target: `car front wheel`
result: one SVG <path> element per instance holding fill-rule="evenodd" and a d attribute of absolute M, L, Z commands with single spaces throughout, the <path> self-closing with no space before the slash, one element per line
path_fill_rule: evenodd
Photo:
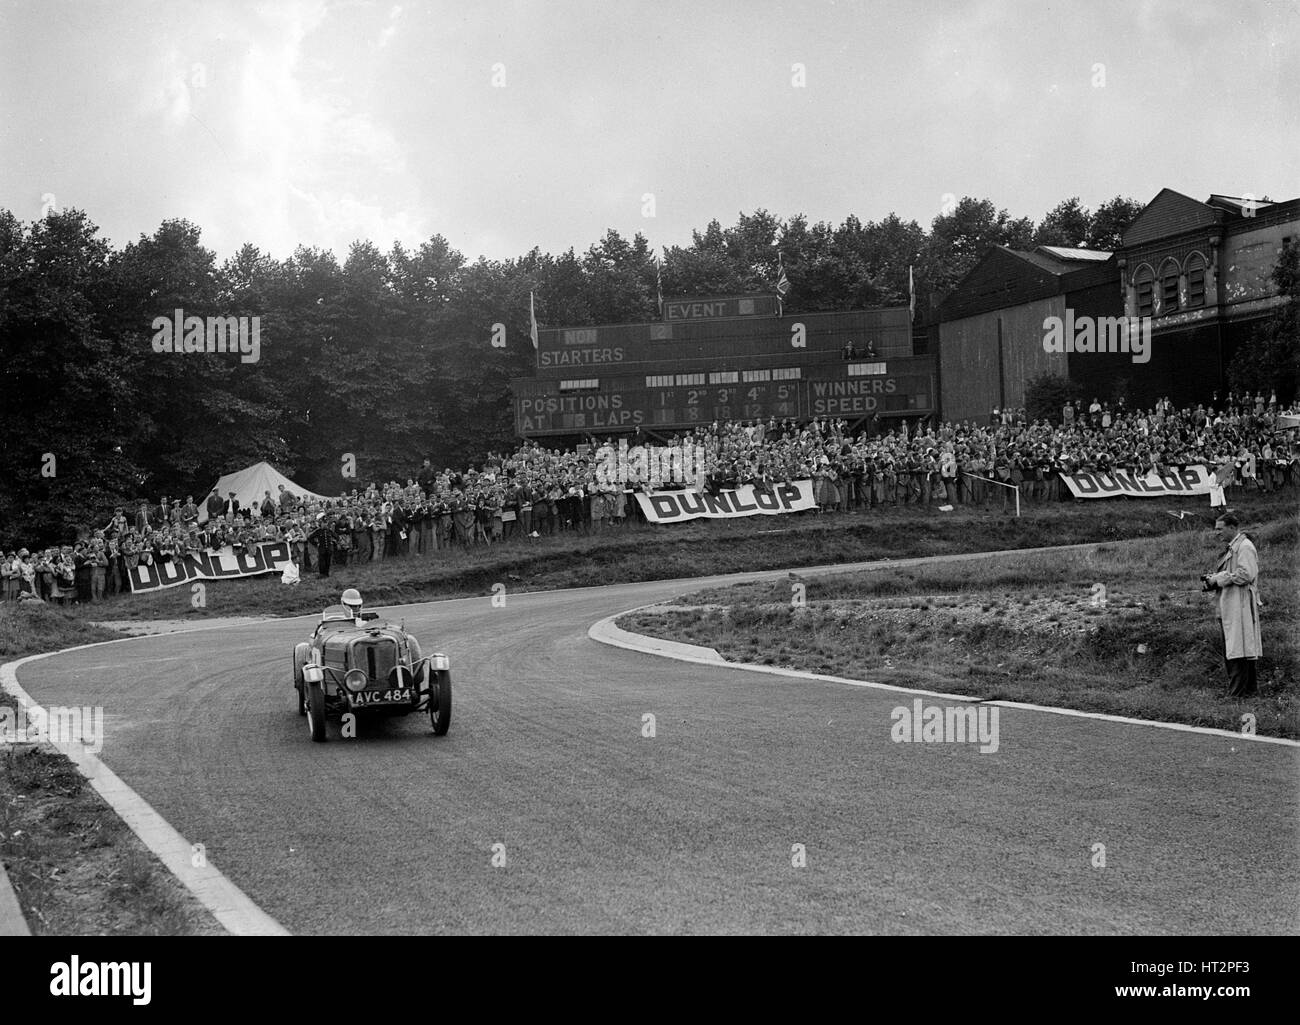
<path fill-rule="evenodd" d="M 446 734 L 450 724 L 452 701 L 452 692 L 450 672 L 444 670 L 436 673 L 432 682 L 432 693 L 430 697 L 429 712 L 432 729 L 435 735 L 442 736 Z"/>
<path fill-rule="evenodd" d="M 326 728 L 325 699 L 323 688 L 318 684 L 309 684 L 306 702 L 306 711 L 307 725 L 312 742 L 322 742 L 326 740 Z"/>

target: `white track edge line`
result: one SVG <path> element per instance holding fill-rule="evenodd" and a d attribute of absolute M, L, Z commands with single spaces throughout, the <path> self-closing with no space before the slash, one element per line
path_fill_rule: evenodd
<path fill-rule="evenodd" d="M 656 602 L 605 617 L 593 624 L 588 631 L 589 639 L 604 644 L 657 656 L 719 668 L 742 670 L 940 699 L 968 704 L 977 704 L 1133 725 L 1291 747 L 1300 747 L 1300 741 L 1284 738 L 1241 733 L 1215 728 L 1197 726 L 1004 700 L 986 701 L 966 695 L 951 694 L 770 666 L 727 661 L 713 648 L 646 637 L 615 626 L 615 620 L 626 615 L 664 604 Z M 695 652 L 710 652 L 711 656 Z"/>
<path fill-rule="evenodd" d="M 50 743 L 54 748 L 67 756 L 101 797 L 194 898 L 200 902 L 231 935 L 290 935 L 287 930 L 259 907 L 240 889 L 206 859 L 203 867 L 193 866 L 193 846 L 154 809 L 96 756 L 76 741 Z M 40 707 L 19 684 L 15 670 L 22 665 L 60 653 L 52 652 L 33 655 L 0 665 L 0 687 L 17 699 L 25 708 Z"/>

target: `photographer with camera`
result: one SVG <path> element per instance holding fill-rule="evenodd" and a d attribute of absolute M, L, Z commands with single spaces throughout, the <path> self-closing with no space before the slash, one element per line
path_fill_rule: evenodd
<path fill-rule="evenodd" d="M 1203 591 L 1218 591 L 1218 614 L 1225 642 L 1225 660 L 1229 684 L 1228 696 L 1233 697 L 1251 696 L 1257 691 L 1256 663 L 1262 652 L 1260 613 L 1261 603 L 1258 590 L 1258 555 L 1252 542 L 1239 528 L 1239 521 L 1234 512 L 1224 511 L 1215 522 L 1216 536 L 1228 545 L 1214 572 L 1201 576 Z"/>

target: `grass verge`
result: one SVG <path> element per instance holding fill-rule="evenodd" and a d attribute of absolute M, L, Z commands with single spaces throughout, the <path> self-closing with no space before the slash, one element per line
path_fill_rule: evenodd
<path fill-rule="evenodd" d="M 670 604 L 619 618 L 619 626 L 639 633 L 714 647 L 728 660 L 769 665 L 997 700 L 1004 699 L 1235 730 L 1249 714 L 1259 734 L 1300 739 L 1300 706 L 1296 691 L 1300 658 L 1300 520 L 1295 514 L 1273 518 L 1250 530 L 1260 554 L 1265 654 L 1258 664 L 1259 692 L 1250 699 L 1227 699 L 1222 644 L 1211 595 L 1200 593 L 1198 575 L 1211 569 L 1217 547 L 1212 534 L 1184 531 L 1136 544 L 1104 545 L 1089 553 L 1038 554 L 904 569 L 800 578 L 702 591 Z"/>
<path fill-rule="evenodd" d="M 35 601 L 19 603 L 7 602 L 0 604 L 0 663 L 17 659 L 30 655 L 79 645 L 120 638 L 120 633 L 94 625 L 78 614 L 76 609 L 66 610 Z"/>
<path fill-rule="evenodd" d="M 90 787 L 65 756 L 38 746 L 0 748 L 0 855 L 33 935 L 224 935 L 225 930 L 154 857 Z"/>

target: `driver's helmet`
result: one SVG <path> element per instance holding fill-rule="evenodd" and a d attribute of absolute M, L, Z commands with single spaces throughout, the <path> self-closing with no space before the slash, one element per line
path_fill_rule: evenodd
<path fill-rule="evenodd" d="M 341 604 L 348 609 L 354 619 L 359 617 L 362 607 L 362 598 L 358 590 L 354 588 L 348 588 L 343 593 L 341 597 Z"/>

